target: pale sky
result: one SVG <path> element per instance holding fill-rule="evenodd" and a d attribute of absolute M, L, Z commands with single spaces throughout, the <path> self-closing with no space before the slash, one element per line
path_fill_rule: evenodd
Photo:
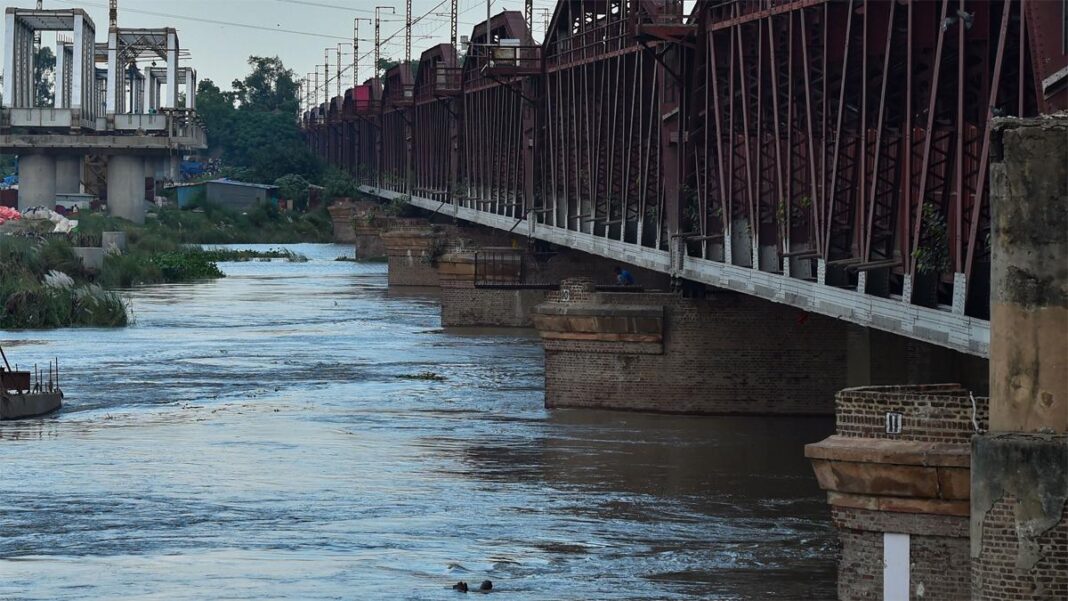
<path fill-rule="evenodd" d="M 181 47 L 191 52 L 191 59 L 181 64 L 196 68 L 200 80 L 211 79 L 223 89 L 228 89 L 232 80 L 248 73 L 247 59 L 249 55 L 278 56 L 302 78 L 324 62 L 324 49 L 330 48 L 330 72 L 334 72 L 337 44 L 343 44 L 343 64 L 350 67 L 354 17 L 373 19 L 375 6 L 396 6 L 398 15 L 393 16 L 382 10 L 382 39 L 400 31 L 382 50 L 383 57 L 402 58 L 404 51 L 404 0 L 119 0 L 119 27 L 174 27 L 178 29 Z M 413 0 L 413 19 L 430 11 L 434 12 L 413 27 L 412 56 L 416 60 L 423 49 L 449 39 L 449 0 Z M 108 0 L 44 0 L 44 9 L 81 7 L 89 13 L 96 27 L 98 42 L 106 41 L 108 22 Z M 459 0 L 459 36 L 469 35 L 475 24 L 485 19 L 486 0 Z M 556 0 L 535 0 L 535 39 L 541 39 L 543 32 L 543 9 L 553 10 Z M 374 24 L 362 21 L 360 25 L 360 55 L 373 51 Z M 522 11 L 524 0 L 492 0 L 493 14 L 505 9 Z M 0 6 L 35 7 L 35 0 L 0 0 Z M 361 59 L 361 81 L 369 77 L 372 57 Z M 351 68 L 342 75 L 343 89 L 352 85 Z M 42 42 L 54 48 L 55 34 L 45 34 Z M 0 25 L 0 50 L 5 33 Z M 265 29 L 252 29 L 234 24 L 247 25 Z M 337 86 L 331 85 L 331 95 Z"/>

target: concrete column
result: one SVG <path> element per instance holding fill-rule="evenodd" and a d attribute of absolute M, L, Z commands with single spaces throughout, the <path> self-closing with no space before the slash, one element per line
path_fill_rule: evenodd
<path fill-rule="evenodd" d="M 145 174 L 143 157 L 135 156 L 114 155 L 109 158 L 107 183 L 109 215 L 122 218 L 143 225 L 145 218 Z"/>
<path fill-rule="evenodd" d="M 973 439 L 972 505 L 971 514 L 972 599 L 976 601 L 1011 598 L 1043 599 L 1068 598 L 1068 461 L 1068 268 L 1068 117 L 999 120 L 995 121 L 995 155 L 990 167 L 992 264 L 991 283 L 990 433 Z"/>
<path fill-rule="evenodd" d="M 54 108 L 60 109 L 67 108 L 67 86 L 70 84 L 66 77 L 68 64 L 68 56 L 66 50 L 66 44 L 61 41 L 57 41 L 55 53 L 56 65 L 55 63 L 54 88 Z"/>
<path fill-rule="evenodd" d="M 70 108 L 81 109 L 83 119 L 95 119 L 95 107 L 92 101 L 94 85 L 94 59 L 90 55 L 95 49 L 86 49 L 87 45 L 92 46 L 95 32 L 87 26 L 84 13 L 80 11 L 75 14 L 73 39 L 73 60 L 71 72 L 70 91 Z"/>
<path fill-rule="evenodd" d="M 177 34 L 175 31 L 168 31 L 167 38 L 167 62 L 166 66 L 167 74 L 167 97 L 161 104 L 163 108 L 176 108 L 178 105 L 178 70 L 179 48 Z"/>
<path fill-rule="evenodd" d="M 166 167 L 166 178 L 174 182 L 179 181 L 180 177 L 181 158 L 175 155 L 169 157 Z"/>
<path fill-rule="evenodd" d="M 191 67 L 186 70 L 186 108 L 192 110 L 196 110 L 196 98 L 197 78 L 196 71 Z"/>
<path fill-rule="evenodd" d="M 14 12 L 6 12 L 5 17 L 4 60 L 4 70 L 3 89 L 2 94 L 5 107 L 17 107 L 16 88 L 15 83 L 20 74 L 16 71 L 17 47 L 17 32 Z"/>
<path fill-rule="evenodd" d="M 19 156 L 19 210 L 24 211 L 34 207 L 43 206 L 51 209 L 55 207 L 56 187 L 56 162 L 54 156 L 43 154 L 31 154 Z"/>
<path fill-rule="evenodd" d="M 141 113 L 147 114 L 151 112 L 151 109 L 155 108 L 153 104 L 153 77 L 151 73 L 153 67 L 149 66 L 144 68 L 144 77 L 142 81 L 143 85 Z"/>
<path fill-rule="evenodd" d="M 122 68 L 118 63 L 118 34 L 114 31 L 110 31 L 108 37 L 108 55 L 107 84 L 106 113 L 111 114 L 117 114 L 120 110 L 120 105 L 122 97 Z"/>
<path fill-rule="evenodd" d="M 83 157 L 79 155 L 60 155 L 55 158 L 56 166 L 56 192 L 62 194 L 76 194 L 81 192 L 81 177 L 82 173 Z"/>

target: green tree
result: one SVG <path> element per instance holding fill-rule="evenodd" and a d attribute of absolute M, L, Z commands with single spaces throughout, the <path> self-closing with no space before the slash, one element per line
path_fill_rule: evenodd
<path fill-rule="evenodd" d="M 319 160 L 307 149 L 302 134 L 294 117 L 298 103 L 298 91 L 292 80 L 292 74 L 276 59 L 251 58 L 252 73 L 242 80 L 234 82 L 235 92 L 222 91 L 210 80 L 203 80 L 198 87 L 198 112 L 208 131 L 210 152 L 222 158 L 225 165 L 241 173 L 245 178 L 261 183 L 270 183 L 287 174 L 297 174 L 313 181 L 318 181 L 322 167 Z"/>
<path fill-rule="evenodd" d="M 384 78 L 384 74 L 390 69 L 400 64 L 400 61 L 387 58 L 379 58 L 377 65 L 380 73 Z"/>
<path fill-rule="evenodd" d="M 56 63 L 56 58 L 50 47 L 43 46 L 37 51 L 34 62 L 35 102 L 36 106 L 45 106 L 53 104 L 54 100 L 53 84 L 54 74 Z"/>
<path fill-rule="evenodd" d="M 286 68 L 278 57 L 268 57 L 250 56 L 247 63 L 252 67 L 252 72 L 242 80 L 234 80 L 232 84 L 236 100 L 242 110 L 259 111 L 278 111 L 288 114 L 295 113 L 299 105 L 298 93 L 299 88 L 295 74 L 292 70 Z"/>

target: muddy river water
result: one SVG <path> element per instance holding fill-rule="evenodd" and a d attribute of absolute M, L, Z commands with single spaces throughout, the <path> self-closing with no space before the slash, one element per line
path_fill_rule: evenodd
<path fill-rule="evenodd" d="M 0 599 L 456 599 L 453 582 L 493 580 L 495 598 L 517 600 L 566 599 L 830 599 L 835 596 L 834 537 L 827 508 L 801 447 L 830 433 L 830 419 L 692 417 L 543 409 L 543 351 L 530 332 L 443 332 L 434 298 L 387 292 L 385 265 L 333 261 L 350 249 L 331 245 L 294 245 L 309 263 L 263 262 L 221 264 L 228 277 L 214 282 L 142 288 L 128 293 L 135 322 L 125 329 L 0 332 L 12 359 L 25 366 L 59 356 L 67 401 L 61 413 L 44 419 L 0 423 Z M 442 380 L 406 378 L 428 371 Z"/>

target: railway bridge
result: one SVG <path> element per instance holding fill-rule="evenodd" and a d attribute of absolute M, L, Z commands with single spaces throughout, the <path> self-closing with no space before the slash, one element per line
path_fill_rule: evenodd
<path fill-rule="evenodd" d="M 546 405 L 725 414 L 837 414 L 837 434 L 806 449 L 841 533 L 840 599 L 943 599 L 1064 598 L 1068 590 L 1068 520 L 1068 395 L 1065 382 L 1068 324 L 1065 233 L 1066 129 L 1062 118 L 1026 120 L 1068 109 L 1068 3 L 1032 0 L 708 0 L 686 13 L 682 2 L 667 0 L 575 0 L 558 2 L 543 40 L 534 40 L 524 14 L 505 11 L 474 27 L 461 61 L 455 44 L 441 44 L 302 114 L 308 144 L 327 161 L 350 172 L 368 195 L 425 209 L 439 225 L 407 223 L 381 235 L 390 256 L 390 283 L 440 285 L 446 326 L 487 320 L 538 327 L 546 347 Z M 629 266 L 644 286 L 642 291 L 595 285 L 613 264 Z M 1025 280 L 1062 293 L 1035 296 Z"/>

